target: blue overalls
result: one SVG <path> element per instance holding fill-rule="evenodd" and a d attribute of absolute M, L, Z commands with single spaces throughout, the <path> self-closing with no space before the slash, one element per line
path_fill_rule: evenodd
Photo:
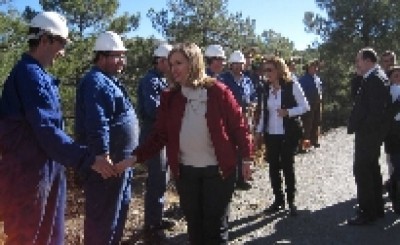
<path fill-rule="evenodd" d="M 229 71 L 228 71 L 218 76 L 218 80 L 222 82 L 228 87 L 229 87 L 237 102 L 241 106 L 244 117 L 246 117 L 247 108 L 253 103 L 257 103 L 257 94 L 252 81 L 248 76 L 242 75 L 239 81 L 235 81 L 233 74 Z M 243 183 L 244 181 L 242 170 L 242 158 L 239 154 L 238 156 L 237 179 L 237 183 Z"/>
<path fill-rule="evenodd" d="M 77 89 L 75 131 L 78 142 L 88 145 L 91 152 L 96 155 L 101 155 L 107 153 L 115 164 L 129 156 L 138 143 L 139 126 L 134 108 L 125 89 L 117 79 L 104 73 L 98 67 L 93 67 L 81 80 Z M 129 167 L 121 176 L 104 179 L 96 172 L 91 173 L 84 183 L 84 189 L 86 200 L 85 206 L 84 243 L 88 245 L 97 244 L 119 244 L 122 236 L 131 197 L 131 183 L 133 172 Z"/>
<path fill-rule="evenodd" d="M 5 245 L 43 245 L 52 244 L 57 245 L 64 244 L 64 220 L 66 200 L 66 181 L 64 165 L 73 167 L 82 173 L 95 172 L 90 170 L 90 166 L 94 161 L 94 155 L 90 155 L 86 148 L 78 145 L 62 130 L 62 114 L 58 86 L 58 81 L 45 71 L 41 64 L 28 54 L 23 54 L 20 60 L 12 70 L 4 85 L 2 96 L 0 100 L 0 145 L 1 150 L 0 167 L 0 207 L 3 214 L 5 232 L 8 237 Z"/>
<path fill-rule="evenodd" d="M 165 148 L 159 152 L 161 153 L 145 162 L 148 169 L 148 175 L 146 183 L 145 202 L 145 216 L 144 221 L 145 227 L 156 227 L 161 224 L 164 205 L 164 196 L 166 189 L 167 178 L 166 155 Z M 140 80 L 137 92 L 138 100 L 138 114 L 141 121 L 141 127 L 140 142 L 143 142 L 150 133 L 155 121 L 157 108 L 160 103 L 160 97 L 161 93 L 167 86 L 166 80 L 162 74 L 154 69 L 152 69 Z"/>
<path fill-rule="evenodd" d="M 249 77 L 244 75 L 243 74 L 241 78 L 239 81 L 235 81 L 234 77 L 232 73 L 228 71 L 218 76 L 218 80 L 222 81 L 225 85 L 229 87 L 233 94 L 236 100 L 241 107 L 243 112 L 246 112 L 247 107 L 252 103 L 256 103 L 257 101 L 257 95 L 253 83 Z"/>

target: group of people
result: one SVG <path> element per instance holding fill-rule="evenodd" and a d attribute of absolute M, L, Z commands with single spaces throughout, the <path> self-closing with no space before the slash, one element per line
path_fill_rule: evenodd
<path fill-rule="evenodd" d="M 28 51 L 22 55 L 5 82 L 0 103 L 0 144 L 1 149 L 0 170 L 0 216 L 4 223 L 4 230 L 7 236 L 5 244 L 64 244 L 64 220 L 66 200 L 66 187 L 65 166 L 72 167 L 82 175 L 85 199 L 84 244 L 120 244 L 131 198 L 131 181 L 133 173 L 130 160 L 133 155 L 149 166 L 145 204 L 145 229 L 150 233 L 174 225 L 162 218 L 168 164 L 178 189 L 181 207 L 187 220 L 189 237 L 193 244 L 218 244 L 227 242 L 229 204 L 234 188 L 238 155 L 243 161 L 243 178 L 247 180 L 250 176 L 252 145 L 249 132 L 241 109 L 230 90 L 215 79 L 206 75 L 202 51 L 194 44 L 161 45 L 154 51 L 153 68 L 141 80 L 138 89 L 138 108 L 134 106 L 122 82 L 118 77 L 126 63 L 126 49 L 120 35 L 110 31 L 102 33 L 98 36 L 94 45 L 93 67 L 78 81 L 76 97 L 75 140 L 68 136 L 63 129 L 63 118 L 58 87 L 59 81 L 46 70 L 60 57 L 65 55 L 65 47 L 69 41 L 67 22 L 63 16 L 55 12 L 43 12 L 35 16 L 30 23 L 28 34 Z M 139 119 L 142 125 L 139 131 Z"/>
<path fill-rule="evenodd" d="M 131 186 L 135 163 L 145 163 L 148 169 L 146 185 L 144 231 L 151 237 L 175 224 L 163 217 L 166 185 L 170 174 L 176 184 L 181 208 L 187 222 L 190 244 L 228 244 L 228 231 L 229 205 L 235 188 L 248 189 L 254 155 L 254 141 L 263 141 L 267 149 L 266 157 L 274 200 L 264 211 L 270 213 L 282 210 L 287 202 L 290 215 L 297 216 L 294 161 L 298 147 L 319 147 L 318 132 L 320 121 L 322 93 L 321 82 L 316 74 L 318 62 L 310 62 L 304 68 L 306 74 L 297 80 L 292 64 L 275 55 L 264 59 L 251 75 L 246 70 L 246 58 L 240 50 L 233 51 L 228 60 L 228 67 L 224 71 L 225 53 L 221 45 L 209 45 L 204 52 L 194 43 L 162 44 L 155 49 L 153 55 L 153 66 L 139 82 L 137 93 L 137 107 L 133 104 L 122 82 L 118 77 L 126 64 L 126 49 L 120 35 L 110 31 L 102 33 L 96 38 L 92 68 L 84 74 L 77 86 L 76 100 L 75 141 L 63 131 L 62 113 L 58 89 L 59 81 L 46 70 L 59 57 L 64 55 L 68 40 L 68 29 L 65 17 L 55 12 L 42 12 L 32 19 L 27 36 L 29 49 L 16 64 L 5 82 L 0 103 L 0 216 L 4 221 L 7 245 L 42 244 L 63 244 L 66 189 L 65 167 L 72 167 L 82 175 L 85 199 L 84 244 L 120 244 L 131 198 Z M 383 215 L 382 182 L 378 162 L 380 144 L 385 140 L 393 171 L 390 181 L 392 199 L 400 201 L 400 156 L 397 150 L 400 140 L 396 103 L 391 102 L 399 99 L 400 67 L 391 67 L 388 74 L 394 85 L 389 88 L 386 75 L 376 63 L 378 58 L 372 49 L 362 49 L 356 57 L 357 72 L 361 77 L 354 86 L 354 108 L 350 118 L 349 133 L 356 132 L 354 169 L 359 205 L 357 216 L 349 220 L 349 224 L 360 225 L 372 222 Z M 285 180 L 286 199 L 283 191 L 281 170 Z M 394 209 L 400 213 L 399 203 Z"/>

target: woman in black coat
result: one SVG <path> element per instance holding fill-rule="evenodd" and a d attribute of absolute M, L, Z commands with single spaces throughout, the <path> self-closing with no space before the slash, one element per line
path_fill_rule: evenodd
<path fill-rule="evenodd" d="M 294 202 L 295 196 L 295 183 L 294 160 L 295 151 L 301 136 L 301 127 L 299 123 L 299 116 L 303 114 L 310 109 L 309 104 L 299 83 L 292 81 L 290 72 L 283 59 L 277 57 L 273 57 L 265 61 L 264 70 L 266 72 L 267 80 L 266 86 L 264 92 L 260 121 L 256 132 L 263 133 L 268 154 L 266 158 L 269 164 L 269 173 L 272 187 L 275 198 L 273 204 L 266 209 L 265 212 L 275 212 L 285 208 L 285 200 L 282 188 L 282 184 L 283 180 L 280 171 L 282 170 L 285 180 L 286 188 L 286 198 L 289 205 L 289 210 L 291 215 L 297 215 L 297 210 Z"/>

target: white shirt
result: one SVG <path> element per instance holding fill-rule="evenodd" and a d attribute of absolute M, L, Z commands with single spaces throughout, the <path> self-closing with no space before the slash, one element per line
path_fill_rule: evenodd
<path fill-rule="evenodd" d="M 400 84 L 391 84 L 390 89 L 390 93 L 392 98 L 392 102 L 395 102 L 396 100 L 400 100 Z M 395 115 L 395 119 L 396 121 L 400 121 L 400 113 L 399 113 Z"/>
<path fill-rule="evenodd" d="M 269 114 L 267 127 L 268 128 L 264 129 L 264 111 L 262 111 L 258 125 L 256 131 L 260 133 L 265 132 L 272 134 L 281 135 L 285 133 L 283 123 L 283 118 L 278 115 L 277 109 L 281 109 L 281 97 L 282 91 L 280 88 L 275 95 L 272 93 L 273 89 L 270 85 L 269 91 L 269 95 L 267 103 L 268 110 Z M 298 82 L 293 82 L 293 94 L 295 99 L 297 103 L 297 106 L 292 108 L 287 109 L 288 113 L 288 117 L 293 117 L 301 115 L 310 110 L 310 107 L 308 102 L 301 87 Z"/>
<path fill-rule="evenodd" d="M 217 160 L 209 132 L 205 115 L 206 114 L 207 96 L 207 90 L 202 88 L 195 89 L 184 87 L 182 87 L 182 93 L 187 100 L 180 133 L 180 161 L 182 164 L 197 167 L 203 167 L 213 165 L 217 165 Z"/>

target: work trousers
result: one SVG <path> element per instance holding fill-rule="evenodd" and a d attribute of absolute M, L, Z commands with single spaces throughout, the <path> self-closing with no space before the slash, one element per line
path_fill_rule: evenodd
<path fill-rule="evenodd" d="M 96 172 L 92 172 L 84 185 L 84 189 L 86 198 L 85 209 L 86 214 L 84 224 L 84 245 L 90 245 L 94 244 L 101 245 L 118 245 L 122 237 L 131 198 L 132 198 L 131 189 L 131 183 L 133 174 L 131 169 L 127 169 L 121 176 L 104 179 Z"/>
<path fill-rule="evenodd" d="M 160 152 L 150 159 L 145 162 L 147 169 L 146 190 L 144 200 L 144 225 L 149 228 L 161 225 L 165 200 L 165 193 L 168 180 L 168 175 L 166 163 L 166 151 L 164 147 Z M 150 134 L 153 127 L 153 123 L 144 123 L 141 128 L 139 142 L 144 142 L 149 134 Z"/>
<path fill-rule="evenodd" d="M 233 172 L 227 179 L 222 177 L 217 166 L 200 167 L 196 167 L 181 165 L 180 176 L 177 185 L 180 198 L 180 204 L 185 216 L 187 222 L 189 239 L 192 245 L 211 245 L 228 244 L 228 226 L 229 206 L 234 188 L 235 177 Z"/>
<path fill-rule="evenodd" d="M 10 165 L 7 181 L 7 189 L 0 198 L 5 198 L 3 218 L 4 222 L 4 230 L 7 236 L 5 245 L 41 245 L 43 244 L 56 245 L 64 244 L 64 220 L 66 201 L 66 185 L 65 168 L 59 164 L 50 160 L 41 167 L 34 164 L 21 164 L 5 157 L 4 162 L 15 163 L 15 166 Z"/>
<path fill-rule="evenodd" d="M 161 224 L 163 213 L 165 199 L 164 201 L 164 197 L 167 183 L 167 173 L 166 160 L 165 149 L 163 149 L 154 157 L 145 162 L 148 170 L 148 174 L 146 182 L 146 189 L 144 203 L 144 223 L 146 227 L 157 226 Z"/>
<path fill-rule="evenodd" d="M 315 145 L 318 144 L 319 131 L 319 127 L 321 123 L 321 103 L 310 104 L 310 111 L 304 113 L 301 117 L 303 125 L 303 139 L 307 139 L 310 140 L 311 145 Z"/>

